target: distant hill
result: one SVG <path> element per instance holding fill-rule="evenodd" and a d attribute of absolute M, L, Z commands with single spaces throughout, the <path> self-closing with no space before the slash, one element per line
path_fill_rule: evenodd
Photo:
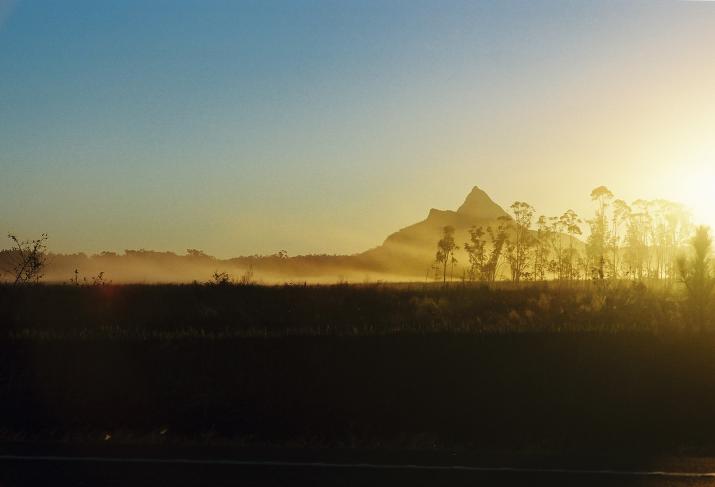
<path fill-rule="evenodd" d="M 434 260 L 437 242 L 441 236 L 442 230 L 445 226 L 455 227 L 455 239 L 460 248 L 469 240 L 468 229 L 473 226 L 496 226 L 498 217 L 509 217 L 507 212 L 490 198 L 483 190 L 475 186 L 467 196 L 464 202 L 456 211 L 431 208 L 426 219 L 402 229 L 388 236 L 382 245 L 359 255 L 360 259 L 370 262 L 389 273 L 401 274 L 424 277 Z M 463 264 L 467 262 L 466 252 L 457 251 L 457 259 Z"/>
<path fill-rule="evenodd" d="M 66 282 L 73 278 L 75 269 L 89 282 L 102 271 L 104 280 L 117 283 L 132 282 L 175 282 L 208 281 L 214 271 L 228 272 L 237 279 L 251 268 L 255 279 L 266 283 L 285 282 L 335 282 L 341 279 L 352 281 L 399 280 L 424 280 L 435 258 L 436 244 L 445 226 L 449 225 L 455 227 L 455 240 L 460 249 L 456 254 L 459 263 L 456 275 L 460 275 L 469 260 L 462 247 L 469 239 L 468 229 L 473 226 L 496 226 L 498 218 L 508 216 L 507 212 L 490 198 L 483 190 L 475 186 L 467 196 L 464 202 L 456 211 L 431 209 L 424 220 L 401 229 L 387 237 L 382 245 L 355 255 L 255 256 L 239 257 L 223 260 L 195 251 L 188 251 L 187 255 L 143 250 L 127 250 L 123 254 L 105 253 L 97 255 L 74 254 L 70 255 L 51 254 L 45 280 Z M 0 251 L 0 269 L 7 268 L 12 255 L 7 251 Z"/>

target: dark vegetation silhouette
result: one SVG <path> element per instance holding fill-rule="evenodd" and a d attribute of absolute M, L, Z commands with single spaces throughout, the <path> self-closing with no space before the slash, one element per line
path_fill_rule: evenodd
<path fill-rule="evenodd" d="M 211 278 L 207 283 L 207 285 L 214 286 L 222 286 L 239 285 L 246 286 L 255 284 L 253 268 L 250 266 L 236 281 L 228 272 L 222 271 L 216 271 L 212 274 Z"/>
<path fill-rule="evenodd" d="M 31 283 L 37 283 L 42 278 L 47 261 L 46 253 L 47 249 L 47 234 L 42 234 L 38 239 L 32 240 L 20 240 L 15 234 L 8 234 L 8 238 L 12 241 L 12 246 L 8 253 L 9 257 L 5 259 L 5 267 L 4 271 L 10 275 L 10 279 L 13 285 L 17 285 Z"/>
<path fill-rule="evenodd" d="M 223 272 L 215 271 L 212 276 L 211 280 L 206 284 L 217 286 L 226 286 L 231 284 L 232 280 L 231 276 L 227 272 Z"/>

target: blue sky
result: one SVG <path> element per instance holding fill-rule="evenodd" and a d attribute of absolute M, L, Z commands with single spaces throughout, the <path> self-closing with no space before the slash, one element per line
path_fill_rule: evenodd
<path fill-rule="evenodd" d="M 515 199 L 527 199 L 544 213 L 561 213 L 570 206 L 588 212 L 590 188 L 605 183 L 624 197 L 677 197 L 688 188 L 674 190 L 663 185 L 678 164 L 700 164 L 711 152 L 713 136 L 711 60 L 715 6 L 691 3 L 657 2 L 231 1 L 0 1 L 0 230 L 31 236 L 47 231 L 52 250 L 67 252 L 146 248 L 180 251 L 194 247 L 222 256 L 289 250 L 290 254 L 356 252 L 379 244 L 389 232 L 423 218 L 430 207 L 456 208 L 473 185 L 479 185 L 505 206 Z M 677 133 L 677 141 L 662 145 L 665 134 Z"/>

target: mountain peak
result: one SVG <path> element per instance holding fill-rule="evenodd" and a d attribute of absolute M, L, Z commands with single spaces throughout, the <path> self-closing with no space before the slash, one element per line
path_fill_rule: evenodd
<path fill-rule="evenodd" d="M 464 202 L 457 211 L 458 214 L 474 219 L 496 219 L 508 214 L 497 204 L 481 189 L 475 185 Z"/>

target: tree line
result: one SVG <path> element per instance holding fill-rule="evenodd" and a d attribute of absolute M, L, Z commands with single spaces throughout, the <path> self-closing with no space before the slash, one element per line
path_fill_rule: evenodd
<path fill-rule="evenodd" d="M 559 216 L 536 216 L 535 208 L 526 202 L 516 201 L 510 207 L 510 214 L 499 218 L 493 225 L 473 226 L 468 230 L 469 240 L 462 245 L 469 259 L 458 278 L 469 281 L 492 282 L 499 279 L 509 279 L 516 283 L 524 281 L 633 279 L 673 280 L 679 277 L 678 258 L 694 230 L 689 210 L 680 204 L 664 200 L 637 200 L 630 204 L 616 197 L 606 186 L 599 186 L 592 191 L 590 196 L 596 208 L 592 218 L 584 220 L 571 208 Z M 454 270 L 458 263 L 455 254 L 459 247 L 455 239 L 455 227 L 447 226 L 442 229 L 433 266 L 435 278 L 444 282 L 454 279 Z M 586 242 L 580 240 L 585 227 L 589 230 Z"/>

